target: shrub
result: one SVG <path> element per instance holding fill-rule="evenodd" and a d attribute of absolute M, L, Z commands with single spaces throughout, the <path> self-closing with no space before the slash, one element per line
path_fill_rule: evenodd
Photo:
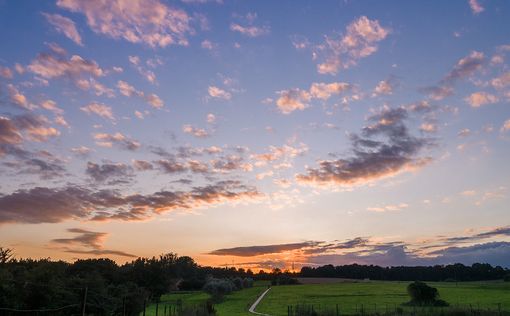
<path fill-rule="evenodd" d="M 274 285 L 295 285 L 300 284 L 299 282 L 296 278 L 292 278 L 286 275 L 280 275 L 275 278 L 271 280 L 271 284 Z"/>
<path fill-rule="evenodd" d="M 231 293 L 235 289 L 235 285 L 231 280 L 225 279 L 217 279 L 211 278 L 204 284 L 203 291 L 211 295 L 214 302 L 218 302 L 223 299 L 224 295 Z"/>
<path fill-rule="evenodd" d="M 411 299 L 406 305 L 432 306 L 449 306 L 446 302 L 438 299 L 439 295 L 438 290 L 435 288 L 427 285 L 425 282 L 416 281 L 408 285 L 407 291 Z"/>
<path fill-rule="evenodd" d="M 244 278 L 243 281 L 243 288 L 249 288 L 253 287 L 254 281 L 252 278 Z"/>
<path fill-rule="evenodd" d="M 508 275 L 505 275 L 503 280 L 506 282 L 510 282 L 510 274 L 506 274 Z"/>
<path fill-rule="evenodd" d="M 204 279 L 192 278 L 188 279 L 185 279 L 181 281 L 178 285 L 178 289 L 182 291 L 186 291 L 199 290 L 203 288 L 206 282 Z"/>
<path fill-rule="evenodd" d="M 239 290 L 243 289 L 243 279 L 239 277 L 237 277 L 232 280 L 232 281 L 235 287 L 235 290 Z"/>

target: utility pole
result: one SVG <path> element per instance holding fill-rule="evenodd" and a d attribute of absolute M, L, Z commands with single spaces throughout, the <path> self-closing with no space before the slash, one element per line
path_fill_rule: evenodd
<path fill-rule="evenodd" d="M 86 301 L 87 299 L 88 287 L 85 287 L 85 288 L 82 304 L 82 316 L 85 316 L 86 314 Z"/>

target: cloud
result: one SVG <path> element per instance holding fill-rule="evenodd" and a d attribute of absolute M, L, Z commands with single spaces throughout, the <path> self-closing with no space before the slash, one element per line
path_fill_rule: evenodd
<path fill-rule="evenodd" d="M 132 139 L 118 132 L 114 134 L 101 133 L 97 133 L 93 136 L 96 141 L 96 144 L 103 147 L 111 147 L 115 144 L 119 146 L 124 149 L 132 151 L 136 150 L 142 145 L 137 141 Z"/>
<path fill-rule="evenodd" d="M 332 95 L 338 95 L 352 87 L 350 84 L 343 82 L 335 82 L 331 83 L 312 83 L 312 84 L 309 90 L 310 95 L 312 98 L 316 98 L 324 100 L 328 100 Z"/>
<path fill-rule="evenodd" d="M 77 236 L 72 238 L 60 238 L 51 240 L 52 243 L 65 246 L 62 250 L 69 253 L 99 255 L 97 256 L 106 255 L 114 255 L 135 258 L 136 256 L 132 254 L 120 251 L 114 250 L 103 249 L 103 245 L 104 241 L 108 235 L 108 233 L 90 231 L 78 228 L 71 228 L 67 230 L 70 233 L 77 234 Z M 72 246 L 73 248 L 69 248 L 68 246 Z M 77 246 L 82 248 L 74 248 Z"/>
<path fill-rule="evenodd" d="M 422 123 L 420 126 L 420 130 L 427 133 L 434 133 L 438 131 L 438 128 L 437 124 L 428 122 L 430 123 Z"/>
<path fill-rule="evenodd" d="M 205 130 L 205 129 L 194 127 L 188 124 L 184 125 L 183 124 L 182 130 L 183 132 L 194 136 L 198 138 L 205 138 L 210 136 L 210 133 Z"/>
<path fill-rule="evenodd" d="M 491 84 L 494 88 L 499 89 L 505 88 L 506 87 L 510 85 L 510 71 L 502 74 L 502 75 L 491 80 Z"/>
<path fill-rule="evenodd" d="M 7 79 L 11 79 L 13 78 L 13 74 L 11 70 L 7 67 L 4 67 L 0 66 L 0 77 L 6 78 Z"/>
<path fill-rule="evenodd" d="M 70 59 L 66 59 L 65 56 L 54 53 L 40 53 L 27 67 L 29 71 L 46 79 L 62 78 L 63 77 L 71 80 L 76 83 L 80 77 L 87 76 L 100 77 L 105 75 L 105 73 L 95 61 L 88 60 L 84 59 L 78 55 L 73 55 Z"/>
<path fill-rule="evenodd" d="M 137 90 L 132 86 L 126 82 L 121 80 L 119 80 L 117 84 L 117 86 L 119 90 L 122 95 L 130 97 L 133 96 L 142 96 L 145 94 L 142 92 Z"/>
<path fill-rule="evenodd" d="M 170 174 L 183 172 L 187 170 L 187 169 L 186 165 L 180 162 L 178 162 L 172 159 L 162 159 L 155 162 L 165 173 L 169 173 Z"/>
<path fill-rule="evenodd" d="M 46 100 L 40 103 L 40 107 L 44 109 L 52 112 L 58 115 L 58 114 L 62 114 L 65 112 L 60 108 L 58 107 L 55 101 L 51 100 Z"/>
<path fill-rule="evenodd" d="M 270 33 L 270 27 L 266 25 L 262 26 L 257 26 L 253 24 L 257 18 L 257 13 L 249 13 L 243 17 L 237 17 L 244 21 L 242 26 L 240 23 L 230 23 L 230 31 L 238 32 L 246 36 L 251 37 L 257 37 L 265 35 Z"/>
<path fill-rule="evenodd" d="M 144 78 L 151 83 L 154 84 L 157 82 L 156 76 L 154 72 L 142 66 L 141 62 L 140 61 L 140 57 L 136 56 L 129 56 L 128 59 L 129 61 L 132 65 L 139 73 Z M 152 59 L 148 59 L 146 62 L 150 67 L 155 68 L 158 66 L 163 64 L 162 60 L 159 58 L 154 58 Z"/>
<path fill-rule="evenodd" d="M 469 96 L 465 98 L 465 101 L 471 105 L 472 107 L 477 108 L 484 105 L 496 103 L 499 101 L 498 97 L 494 95 L 490 94 L 486 92 L 476 92 L 474 93 L 473 93 Z"/>
<path fill-rule="evenodd" d="M 432 144 L 429 139 L 412 136 L 404 122 L 408 117 L 408 111 L 403 108 L 383 108 L 380 112 L 372 115 L 369 120 L 373 124 L 363 128 L 361 135 L 351 135 L 352 157 L 333 160 L 321 160 L 317 168 L 308 168 L 306 174 L 298 174 L 296 177 L 298 181 L 304 184 L 350 186 L 365 184 L 401 173 L 419 168 L 430 162 L 430 158 L 419 157 L 418 154 L 425 148 Z M 382 140 L 383 136 L 387 141 Z"/>
<path fill-rule="evenodd" d="M 208 88 L 208 92 L 209 96 L 213 98 L 217 98 L 226 100 L 230 100 L 232 96 L 232 94 L 231 93 L 224 90 L 215 86 L 209 86 Z"/>
<path fill-rule="evenodd" d="M 63 244 L 80 245 L 95 248 L 100 248 L 105 238 L 108 234 L 106 233 L 93 232 L 77 228 L 71 228 L 66 231 L 71 232 L 69 233 L 80 234 L 73 238 L 67 238 L 53 239 L 52 242 L 54 243 Z"/>
<path fill-rule="evenodd" d="M 208 50 L 212 50 L 216 48 L 217 46 L 218 45 L 214 43 L 209 40 L 205 40 L 201 42 L 201 47 L 204 49 Z"/>
<path fill-rule="evenodd" d="M 90 153 L 92 150 L 92 149 L 85 146 L 81 146 L 77 147 L 71 148 L 71 152 L 72 152 L 76 155 L 83 157 L 87 157 Z"/>
<path fill-rule="evenodd" d="M 424 88 L 423 87 L 422 91 L 428 94 L 432 99 L 437 100 L 441 100 L 446 97 L 453 95 L 453 87 L 455 83 L 459 80 L 469 77 L 477 71 L 481 69 L 485 61 L 485 57 L 483 53 L 475 51 L 472 51 L 469 55 L 465 57 L 460 59 L 449 73 L 440 81 L 438 85 Z"/>
<path fill-rule="evenodd" d="M 260 27 L 256 26 L 243 26 L 239 24 L 235 23 L 230 24 L 230 29 L 233 31 L 238 32 L 249 37 L 258 37 L 269 33 L 271 29 L 267 26 Z"/>
<path fill-rule="evenodd" d="M 197 160 L 189 160 L 188 163 L 188 167 L 190 171 L 196 173 L 200 173 L 204 174 L 209 173 L 209 167 L 207 163 L 201 162 Z"/>
<path fill-rule="evenodd" d="M 82 111 L 88 114 L 95 114 L 101 117 L 109 119 L 113 121 L 115 119 L 113 115 L 111 107 L 98 103 L 94 102 L 80 108 Z"/>
<path fill-rule="evenodd" d="M 60 132 L 56 129 L 50 126 L 47 118 L 41 115 L 38 116 L 30 114 L 23 114 L 11 118 L 12 122 L 17 129 L 25 134 L 25 138 L 32 141 L 39 142 L 46 142 L 49 138 L 59 136 Z"/>
<path fill-rule="evenodd" d="M 401 204 L 379 206 L 373 207 L 368 207 L 367 210 L 373 212 L 379 212 L 377 213 L 388 212 L 401 211 L 401 210 L 409 207 L 410 206 L 406 203 L 399 203 Z"/>
<path fill-rule="evenodd" d="M 337 38 L 327 37 L 324 43 L 317 46 L 318 52 L 326 56 L 324 62 L 317 65 L 318 72 L 322 74 L 337 74 L 341 68 L 348 68 L 357 64 L 357 60 L 370 56 L 378 50 L 378 43 L 386 38 L 390 34 L 391 30 L 380 25 L 378 20 L 371 20 L 365 16 L 362 16 L 347 26 L 344 36 Z"/>
<path fill-rule="evenodd" d="M 194 32 L 190 24 L 191 19 L 185 11 L 167 6 L 158 0 L 131 0 L 127 2 L 124 0 L 115 0 L 111 1 L 97 0 L 82 1 L 78 0 L 57 0 L 57 7 L 84 14 L 88 25 L 95 32 L 116 39 L 123 39 L 129 42 L 136 43 L 143 43 L 153 47 L 165 47 L 169 45 L 188 45 L 188 41 L 187 36 Z"/>
<path fill-rule="evenodd" d="M 505 132 L 510 131 L 510 119 L 509 119 L 505 121 L 502 126 L 500 130 L 502 131 L 500 132 Z"/>
<path fill-rule="evenodd" d="M 144 100 L 154 108 L 161 108 L 164 106 L 164 102 L 155 94 L 147 94 L 142 91 L 137 90 L 137 89 L 128 83 L 120 79 L 117 83 L 117 87 L 122 95 L 129 97 L 138 97 Z"/>
<path fill-rule="evenodd" d="M 145 195 L 141 194 L 123 195 L 114 190 L 106 190 L 94 191 L 78 186 L 70 186 L 59 188 L 51 188 L 37 187 L 29 189 L 21 189 L 9 194 L 0 196 L 0 223 L 56 223 L 68 220 L 93 220 L 97 221 L 116 220 L 132 221 L 137 220 L 145 220 L 153 216 L 167 212 L 178 210 L 190 210 L 202 207 L 208 207 L 220 204 L 248 201 L 260 198 L 261 194 L 255 188 L 244 185 L 237 181 L 221 181 L 214 184 L 198 187 L 194 187 L 188 191 L 172 191 L 164 190 Z"/>
<path fill-rule="evenodd" d="M 295 147 L 288 145 L 284 145 L 279 147 L 275 146 L 269 146 L 269 151 L 264 153 L 251 155 L 250 159 L 251 158 L 255 160 L 257 166 L 263 166 L 270 162 L 279 161 L 277 160 L 282 160 L 286 161 L 295 157 L 304 155 L 309 149 L 306 145 L 302 143 L 299 147 Z"/>
<path fill-rule="evenodd" d="M 10 98 L 10 101 L 15 105 L 25 109 L 30 110 L 34 108 L 34 105 L 30 104 L 27 99 L 25 95 L 18 90 L 14 85 L 8 83 L 7 87 Z"/>
<path fill-rule="evenodd" d="M 228 155 L 226 156 L 211 160 L 212 167 L 215 172 L 224 173 L 239 170 L 246 171 L 250 171 L 254 168 L 250 163 L 245 163 L 243 157 L 236 155 Z"/>
<path fill-rule="evenodd" d="M 162 101 L 160 97 L 155 94 L 147 94 L 145 98 L 148 103 L 153 107 L 158 109 L 163 107 L 164 106 L 164 102 Z"/>
<path fill-rule="evenodd" d="M 210 113 L 206 115 L 208 116 L 207 117 L 206 119 L 207 123 L 212 124 L 216 122 L 216 116 L 214 114 Z"/>
<path fill-rule="evenodd" d="M 152 164 L 150 162 L 142 160 L 133 160 L 132 162 L 135 169 L 139 171 L 144 171 L 151 170 L 154 168 Z"/>
<path fill-rule="evenodd" d="M 398 83 L 394 77 L 390 77 L 390 78 L 380 81 L 374 89 L 374 90 L 372 94 L 374 96 L 387 95 L 391 95 L 393 92 Z"/>
<path fill-rule="evenodd" d="M 3 165 L 11 169 L 16 171 L 16 174 L 23 174 L 37 176 L 43 180 L 48 180 L 66 175 L 66 170 L 64 166 L 64 162 L 47 151 L 32 152 L 24 151 L 20 151 L 11 153 L 17 159 L 13 162 L 4 162 Z"/>
<path fill-rule="evenodd" d="M 276 104 L 279 110 L 284 114 L 289 114 L 296 110 L 303 110 L 309 106 L 307 102 L 311 101 L 311 96 L 309 92 L 303 90 L 297 89 L 282 90 L 277 93 L 281 96 L 276 100 Z"/>
<path fill-rule="evenodd" d="M 80 35 L 76 28 L 75 23 L 70 19 L 66 17 L 62 16 L 58 14 L 54 14 L 42 13 L 43 15 L 52 26 L 54 26 L 56 31 L 63 34 L 77 44 L 83 46 L 82 40 Z"/>
<path fill-rule="evenodd" d="M 468 77 L 476 71 L 480 69 L 485 61 L 485 57 L 483 53 L 475 51 L 474 50 L 471 54 L 459 60 L 452 70 L 444 79 L 445 82 L 450 83 L 460 79 Z"/>
<path fill-rule="evenodd" d="M 239 247 L 220 249 L 214 250 L 208 253 L 212 255 L 225 256 L 233 256 L 248 257 L 269 254 L 279 253 L 287 251 L 296 250 L 306 248 L 312 246 L 316 244 L 316 242 L 303 242 L 299 243 L 279 244 L 272 245 L 256 246 Z"/>
<path fill-rule="evenodd" d="M 290 265 L 288 261 L 297 262 L 299 266 L 360 264 L 387 266 L 425 266 L 461 263 L 469 265 L 475 263 L 485 262 L 495 265 L 508 266 L 510 242 L 500 241 L 490 241 L 482 243 L 475 243 L 483 240 L 510 237 L 510 227 L 498 227 L 487 231 L 467 236 L 457 236 L 445 237 L 415 242 L 389 241 L 379 238 L 358 237 L 342 241 L 311 241 L 295 243 L 254 246 L 246 246 L 220 249 L 211 251 L 209 255 L 248 257 L 255 257 L 252 262 L 241 264 L 262 264 L 277 260 L 282 268 Z"/>
<path fill-rule="evenodd" d="M 334 82 L 330 83 L 316 82 L 311 84 L 309 90 L 304 90 L 296 88 L 278 91 L 279 97 L 276 101 L 276 104 L 279 110 L 284 114 L 289 114 L 296 110 L 303 110 L 309 106 L 309 102 L 313 99 L 319 99 L 325 101 L 329 99 L 333 95 L 338 95 L 350 89 L 351 85 L 344 82 Z"/>
<path fill-rule="evenodd" d="M 469 2 L 468 2 L 473 14 L 476 15 L 477 15 L 484 11 L 486 9 L 479 4 L 478 0 L 469 0 Z"/>
<path fill-rule="evenodd" d="M 459 137 L 467 137 L 471 134 L 471 130 L 467 128 L 463 129 L 456 135 Z"/>
<path fill-rule="evenodd" d="M 114 184 L 122 181 L 125 182 L 132 174 L 132 168 L 126 164 L 120 163 L 108 163 L 98 164 L 90 162 L 87 163 L 86 174 L 89 176 L 96 182 L 106 182 L 108 179 L 108 184 Z"/>
<path fill-rule="evenodd" d="M 11 145 L 15 144 L 19 144 L 22 142 L 23 138 L 19 130 L 11 119 L 6 117 L 0 116 L 0 144 L 7 144 Z"/>

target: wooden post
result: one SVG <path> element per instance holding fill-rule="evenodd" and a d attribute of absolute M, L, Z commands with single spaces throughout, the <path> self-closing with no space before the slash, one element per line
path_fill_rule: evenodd
<path fill-rule="evenodd" d="M 337 303 L 336 306 L 336 316 L 337 316 L 341 315 L 339 313 L 339 307 Z"/>
<path fill-rule="evenodd" d="M 127 298 L 123 297 L 123 311 L 122 315 L 125 316 L 126 314 L 126 299 Z"/>
<path fill-rule="evenodd" d="M 82 316 L 85 316 L 86 314 L 86 303 L 88 291 L 88 287 L 85 287 L 83 299 L 82 304 Z"/>
<path fill-rule="evenodd" d="M 143 316 L 146 316 L 146 301 L 144 298 L 143 309 Z"/>
<path fill-rule="evenodd" d="M 156 310 L 155 315 L 158 316 L 159 303 L 157 301 L 156 303 Z"/>

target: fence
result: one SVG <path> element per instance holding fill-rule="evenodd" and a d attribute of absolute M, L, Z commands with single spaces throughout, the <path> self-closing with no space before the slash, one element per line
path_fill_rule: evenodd
<path fill-rule="evenodd" d="M 487 305 L 483 307 L 477 304 L 461 305 L 458 304 L 446 307 L 414 306 L 403 306 L 395 304 L 356 304 L 353 311 L 352 306 L 348 308 L 343 309 L 341 304 L 330 305 L 310 304 L 287 305 L 287 316 L 347 316 L 351 315 L 360 316 L 383 315 L 416 316 L 435 316 L 439 315 L 448 316 L 510 316 L 510 311 L 503 310 L 501 303 L 496 303 L 491 306 Z"/>

